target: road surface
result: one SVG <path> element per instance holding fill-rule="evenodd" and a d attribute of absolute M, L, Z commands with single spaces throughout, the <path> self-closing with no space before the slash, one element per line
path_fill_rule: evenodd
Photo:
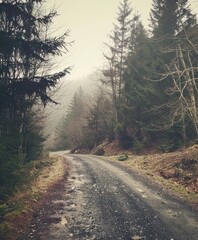
<path fill-rule="evenodd" d="M 139 240 L 198 240 L 198 212 L 192 209 L 181 201 L 170 195 L 163 189 L 146 178 L 125 167 L 120 163 L 107 160 L 103 157 L 99 157 L 88 155 L 65 155 L 65 158 L 69 165 L 69 175 L 65 180 L 56 185 L 49 195 L 48 199 L 42 207 L 35 214 L 29 230 L 22 240 L 34 239 L 39 240 Z"/>

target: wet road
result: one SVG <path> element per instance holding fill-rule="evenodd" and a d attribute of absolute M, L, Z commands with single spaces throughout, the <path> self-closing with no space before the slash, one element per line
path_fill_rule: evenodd
<path fill-rule="evenodd" d="M 98 157 L 87 155 L 64 155 L 70 166 L 68 178 L 57 185 L 50 194 L 48 200 L 43 206 L 35 215 L 30 228 L 24 239 L 53 240 L 57 239 L 64 240 L 139 240 L 198 240 L 198 214 L 177 199 L 168 195 L 165 190 L 150 182 L 133 171 L 126 168 L 120 163 L 109 161 L 102 157 Z"/>

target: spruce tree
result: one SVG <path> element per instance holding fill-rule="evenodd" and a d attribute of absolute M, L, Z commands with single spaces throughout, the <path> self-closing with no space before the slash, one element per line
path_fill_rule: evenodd
<path fill-rule="evenodd" d="M 42 102 L 45 106 L 49 101 L 54 102 L 51 98 L 49 92 L 55 87 L 59 80 L 67 74 L 68 69 L 55 73 L 46 72 L 46 65 L 47 67 L 51 58 L 62 54 L 63 50 L 67 47 L 65 40 L 68 34 L 67 30 L 63 35 L 56 37 L 50 37 L 48 34 L 49 27 L 57 13 L 52 11 L 43 15 L 42 6 L 45 0 L 5 0 L 0 3 L 0 100 L 0 153 L 0 166 L 4 165 L 5 161 L 12 161 L 13 168 L 17 168 L 17 163 L 13 165 L 13 159 L 19 159 L 19 166 L 27 155 L 27 151 L 32 152 L 30 148 L 34 146 L 38 149 L 37 145 L 29 144 L 27 139 L 30 139 L 32 134 L 39 137 L 40 130 L 30 132 L 29 126 L 33 124 L 32 116 L 35 104 Z M 42 142 L 41 138 L 39 141 Z"/>
<path fill-rule="evenodd" d="M 161 39 L 166 38 L 166 40 L 173 37 L 183 30 L 187 30 L 195 26 L 196 22 L 196 15 L 191 12 L 189 5 L 188 0 L 153 0 L 153 3 L 150 15 L 151 24 L 150 25 L 152 30 L 151 31 L 153 35 L 156 39 Z"/>
<path fill-rule="evenodd" d="M 122 99 L 123 77 L 123 72 L 126 65 L 126 60 L 129 49 L 130 37 L 130 29 L 131 25 L 132 13 L 132 9 L 128 0 L 123 0 L 120 4 L 118 10 L 117 22 L 114 25 L 114 29 L 112 34 L 110 35 L 111 43 L 107 45 L 109 53 L 105 54 L 105 57 L 107 61 L 107 68 L 103 70 L 104 76 L 103 82 L 109 84 L 111 88 L 112 93 L 112 97 L 114 108 L 116 125 L 119 125 L 121 118 L 120 111 L 122 103 Z"/>
<path fill-rule="evenodd" d="M 122 110 L 124 129 L 121 142 L 125 144 L 124 148 L 132 146 L 137 150 L 145 144 L 148 144 L 148 141 L 146 141 L 147 133 L 154 116 L 149 112 L 154 103 L 154 97 L 156 96 L 156 92 L 152 82 L 144 79 L 153 75 L 156 70 L 156 66 L 155 64 L 158 52 L 153 46 L 138 16 L 134 20 L 132 25 L 131 44 L 131 50 L 128 56 L 127 63 L 127 67 L 124 72 L 124 89 L 123 87 L 124 102 Z"/>

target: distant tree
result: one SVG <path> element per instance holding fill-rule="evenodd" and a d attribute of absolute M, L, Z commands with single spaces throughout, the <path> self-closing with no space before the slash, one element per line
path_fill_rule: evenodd
<path fill-rule="evenodd" d="M 113 137 L 114 133 L 115 122 L 113 108 L 112 102 L 110 97 L 109 96 L 108 92 L 106 92 L 104 88 L 100 87 L 99 88 L 95 97 L 93 98 L 92 103 L 90 107 L 90 110 L 87 117 L 87 121 L 85 129 L 85 135 L 87 135 L 87 145 L 91 148 L 101 143 L 105 140 L 111 141 Z"/>
<path fill-rule="evenodd" d="M 58 123 L 55 130 L 55 133 L 53 141 L 54 142 L 53 147 L 52 149 L 57 151 L 58 150 L 63 150 L 70 149 L 71 147 L 71 143 L 69 137 L 70 137 L 68 133 L 67 132 L 67 127 L 69 123 L 68 122 L 69 120 L 64 116 L 63 116 Z"/>
<path fill-rule="evenodd" d="M 84 128 L 86 124 L 86 118 L 88 110 L 88 101 L 82 89 L 83 88 L 79 88 L 77 92 L 74 95 L 72 99 L 65 115 L 61 121 L 57 129 L 56 134 L 55 140 L 57 149 L 65 148 L 70 149 L 78 146 L 79 145 L 83 145 L 84 133 Z"/>

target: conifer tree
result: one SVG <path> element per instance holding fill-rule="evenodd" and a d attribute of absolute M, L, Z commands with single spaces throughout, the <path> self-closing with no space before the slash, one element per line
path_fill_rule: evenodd
<path fill-rule="evenodd" d="M 119 124 L 121 116 L 120 111 L 122 103 L 122 99 L 123 77 L 123 72 L 126 65 L 126 60 L 129 48 L 130 36 L 131 19 L 132 9 L 128 0 L 124 0 L 120 4 L 118 11 L 117 23 L 114 25 L 114 29 L 112 34 L 110 35 L 111 43 L 106 45 L 110 52 L 104 55 L 107 61 L 107 65 L 106 70 L 105 68 L 103 72 L 105 77 L 103 80 L 104 83 L 110 84 L 111 89 L 112 93 L 112 97 L 114 108 L 116 125 Z"/>
<path fill-rule="evenodd" d="M 151 22 L 150 26 L 151 26 L 153 36 L 158 39 L 163 38 L 161 39 L 166 38 L 166 40 L 169 38 L 173 37 L 179 33 L 180 32 L 184 30 L 186 31 L 191 28 L 196 24 L 196 15 L 192 13 L 189 7 L 189 1 L 187 0 L 153 0 L 153 7 L 152 7 L 150 16 Z"/>
<path fill-rule="evenodd" d="M 21 164 L 23 159 L 27 156 L 27 152 L 33 152 L 29 149 L 35 144 L 28 144 L 29 134 L 40 134 L 40 130 L 32 132 L 28 131 L 28 126 L 33 124 L 32 118 L 33 108 L 39 101 L 45 105 L 50 101 L 55 103 L 49 94 L 50 90 L 54 88 L 60 79 L 67 74 L 68 69 L 55 73 L 46 72 L 45 66 L 48 66 L 50 58 L 62 55 L 63 50 L 67 47 L 65 40 L 68 34 L 67 30 L 63 35 L 56 37 L 48 36 L 49 27 L 57 13 L 54 11 L 47 13 L 42 13 L 42 6 L 45 0 L 3 0 L 0 4 L 0 100 L 0 160 L 0 166 L 3 166 L 3 162 L 15 159 L 19 159 Z M 9 155 L 13 157 L 4 157 Z"/>
<path fill-rule="evenodd" d="M 74 95 L 72 99 L 65 115 L 58 127 L 56 133 L 56 142 L 57 140 L 56 148 L 59 149 L 64 147 L 68 149 L 74 148 L 78 146 L 83 144 L 84 132 L 84 128 L 86 124 L 87 108 L 87 100 L 83 91 L 80 87 L 77 92 Z M 61 140 L 65 140 L 62 143 Z"/>
<path fill-rule="evenodd" d="M 123 93 L 124 97 L 124 102 L 122 110 L 123 120 L 124 129 L 121 142 L 125 144 L 125 147 L 133 146 L 135 148 L 143 147 L 143 142 L 146 138 L 146 131 L 151 123 L 152 116 L 148 112 L 151 107 L 154 103 L 153 100 L 156 93 L 152 83 L 144 79 L 146 78 L 144 77 L 153 76 L 156 67 L 155 65 L 157 53 L 157 49 L 154 48 L 138 16 L 137 15 L 133 22 L 131 30 L 131 39 L 130 48 L 131 50 L 128 55 L 127 62 L 127 66 L 125 70 L 123 75 L 124 83 Z"/>

